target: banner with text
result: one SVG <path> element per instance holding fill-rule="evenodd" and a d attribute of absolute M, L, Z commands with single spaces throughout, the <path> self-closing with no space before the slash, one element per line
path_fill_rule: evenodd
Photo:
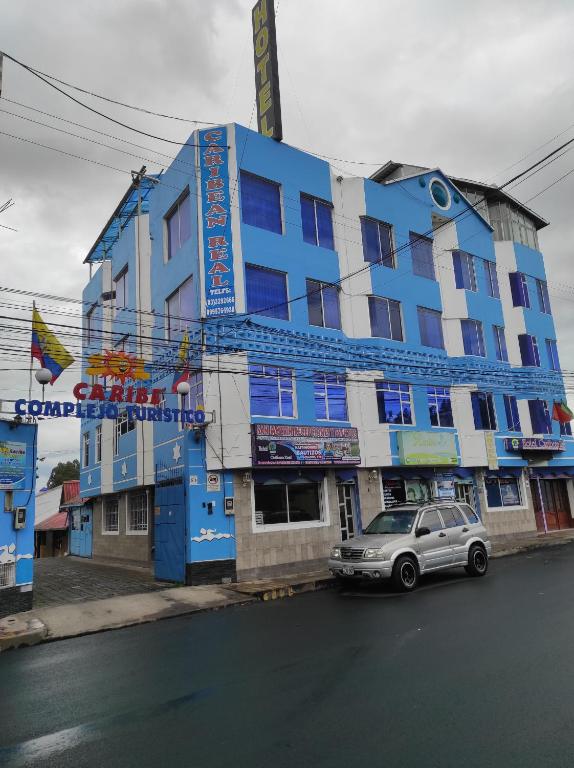
<path fill-rule="evenodd" d="M 357 428 L 346 428 L 278 425 L 274 424 L 258 424 L 253 426 L 253 463 L 259 465 L 273 465 L 278 466 L 319 464 L 360 464 L 358 433 Z"/>

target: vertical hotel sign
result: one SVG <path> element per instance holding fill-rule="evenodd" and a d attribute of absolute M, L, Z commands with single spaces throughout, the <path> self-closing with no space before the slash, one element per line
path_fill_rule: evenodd
<path fill-rule="evenodd" d="M 199 131 L 201 166 L 201 192 L 205 278 L 206 317 L 235 314 L 235 296 L 229 186 L 227 128 L 222 128 Z"/>
<path fill-rule="evenodd" d="M 252 11 L 255 73 L 256 97 L 259 133 L 279 141 L 282 139 L 282 129 L 276 37 L 274 0 L 258 0 Z"/>

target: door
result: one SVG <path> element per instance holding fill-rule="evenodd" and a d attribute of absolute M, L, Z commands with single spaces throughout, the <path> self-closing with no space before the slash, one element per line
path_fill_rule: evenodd
<path fill-rule="evenodd" d="M 467 548 L 467 543 L 473 534 L 470 528 L 459 509 L 455 505 L 447 507 L 440 507 L 440 513 L 444 523 L 452 550 L 453 564 L 466 564 L 468 559 Z"/>
<path fill-rule="evenodd" d="M 70 554 L 82 557 L 92 557 L 92 511 L 91 507 L 81 507 L 73 510 L 72 514 L 70 544 Z"/>
<path fill-rule="evenodd" d="M 154 544 L 155 548 L 154 563 L 155 579 L 180 583 L 185 583 L 185 564 L 186 560 L 185 489 L 180 469 L 175 471 L 170 470 L 167 478 L 165 473 L 159 476 L 163 479 L 156 481 L 155 494 L 154 521 Z"/>
<path fill-rule="evenodd" d="M 531 486 L 537 529 L 542 532 L 546 530 L 551 531 L 571 528 L 573 524 L 565 480 L 531 480 Z"/>
<path fill-rule="evenodd" d="M 453 560 L 452 550 L 447 533 L 440 517 L 437 509 L 431 509 L 424 512 L 418 524 L 418 528 L 425 527 L 430 529 L 431 533 L 417 538 L 415 548 L 420 559 L 422 570 L 427 571 L 442 567 L 451 564 Z"/>
<path fill-rule="evenodd" d="M 340 483 L 337 486 L 341 533 L 341 538 L 344 542 L 355 535 L 355 508 L 354 493 L 355 489 L 354 484 L 346 483 Z"/>

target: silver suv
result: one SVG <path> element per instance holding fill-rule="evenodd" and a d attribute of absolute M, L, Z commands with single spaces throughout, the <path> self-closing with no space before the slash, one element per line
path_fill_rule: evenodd
<path fill-rule="evenodd" d="M 401 504 L 379 513 L 360 536 L 339 544 L 332 548 L 328 566 L 332 574 L 339 578 L 366 578 L 371 579 L 392 578 L 395 587 L 401 591 L 412 591 L 418 586 L 419 575 L 442 569 L 463 566 L 471 576 L 484 576 L 488 568 L 488 560 L 492 548 L 485 528 L 472 508 L 466 504 L 451 502 L 433 502 L 424 504 Z"/>

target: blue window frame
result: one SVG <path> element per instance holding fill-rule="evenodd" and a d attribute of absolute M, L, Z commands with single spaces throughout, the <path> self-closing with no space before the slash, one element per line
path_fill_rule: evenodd
<path fill-rule="evenodd" d="M 391 226 L 385 223 L 366 217 L 361 217 L 361 223 L 362 237 L 364 260 L 371 263 L 379 263 L 386 267 L 393 268 L 396 266 L 393 249 L 392 230 Z"/>
<path fill-rule="evenodd" d="M 557 344 L 556 340 L 552 339 L 546 339 L 546 349 L 548 361 L 549 369 L 559 371 L 560 369 L 560 364 L 558 355 Z"/>
<path fill-rule="evenodd" d="M 455 284 L 457 289 L 464 289 L 476 292 L 477 288 L 474 260 L 472 255 L 462 251 L 453 251 L 452 255 L 455 277 Z"/>
<path fill-rule="evenodd" d="M 318 281 L 306 279 L 306 287 L 309 322 L 310 325 L 330 328 L 341 329 L 341 321 L 339 301 L 339 289 L 335 286 Z"/>
<path fill-rule="evenodd" d="M 427 388 L 427 395 L 431 425 L 437 427 L 454 427 L 450 393 L 450 389 L 446 387 L 431 386 Z"/>
<path fill-rule="evenodd" d="M 489 508 L 498 508 L 510 506 L 521 506 L 520 481 L 516 478 L 507 478 L 487 477 L 485 480 L 485 486 L 487 498 L 487 504 Z"/>
<path fill-rule="evenodd" d="M 444 349 L 444 342 L 442 324 L 442 317 L 441 312 L 422 307 L 417 307 L 418 320 L 421 340 L 421 345 L 442 349 Z"/>
<path fill-rule="evenodd" d="M 285 273 L 247 264 L 245 267 L 246 285 L 247 313 L 254 313 L 285 320 L 289 320 L 289 310 L 287 290 L 287 277 Z"/>
<path fill-rule="evenodd" d="M 533 434 L 552 434 L 552 423 L 547 401 L 538 399 L 528 401 Z"/>
<path fill-rule="evenodd" d="M 251 416 L 278 417 L 294 417 L 294 403 L 293 370 L 267 365 L 249 364 L 249 381 L 251 412 Z"/>
<path fill-rule="evenodd" d="M 507 426 L 508 430 L 516 432 L 521 432 L 521 427 L 516 397 L 513 395 L 504 394 L 504 404 Z"/>
<path fill-rule="evenodd" d="M 571 423 L 567 422 L 565 423 L 560 423 L 560 435 L 563 436 L 572 436 L 572 432 Z"/>
<path fill-rule="evenodd" d="M 315 415 L 318 420 L 343 421 L 347 421 L 347 405 L 345 376 L 337 374 L 314 373 L 314 391 Z"/>
<path fill-rule="evenodd" d="M 499 300 L 500 297 L 499 286 L 497 274 L 496 263 L 488 260 L 483 260 L 484 265 L 485 279 L 488 295 Z"/>
<path fill-rule="evenodd" d="M 504 327 L 494 325 L 493 328 L 493 332 L 495 348 L 496 359 L 503 362 L 508 362 L 508 355 Z"/>
<path fill-rule="evenodd" d="M 513 306 L 518 307 L 519 306 L 527 308 L 531 307 L 527 278 L 523 273 L 518 272 L 509 273 L 509 277 L 513 304 Z"/>
<path fill-rule="evenodd" d="M 436 280 L 433 256 L 433 241 L 429 238 L 411 231 L 409 235 L 413 269 L 413 274 L 427 278 L 432 280 Z"/>
<path fill-rule="evenodd" d="M 537 341 L 536 337 L 528 334 L 520 334 L 518 337 L 522 363 L 523 366 L 527 366 L 540 367 L 540 359 Z"/>
<path fill-rule="evenodd" d="M 193 278 L 190 277 L 173 293 L 166 300 L 166 319 L 168 339 L 173 340 L 179 332 L 183 332 L 188 329 L 194 314 L 193 308 L 194 304 L 193 285 Z"/>
<path fill-rule="evenodd" d="M 397 341 L 403 341 L 403 333 L 400 306 L 400 302 L 385 298 L 371 296 L 369 299 L 369 311 L 372 336 L 389 339 Z"/>
<path fill-rule="evenodd" d="M 167 236 L 167 260 L 171 259 L 172 257 L 190 237 L 191 233 L 191 214 L 189 190 L 186 190 L 184 194 L 166 216 Z"/>
<path fill-rule="evenodd" d="M 376 383 L 376 390 L 379 419 L 379 423 L 400 424 L 409 425 L 413 423 L 412 418 L 413 411 L 410 385 L 383 381 Z"/>
<path fill-rule="evenodd" d="M 471 392 L 471 399 L 473 415 L 474 419 L 475 429 L 480 430 L 493 431 L 497 429 L 497 425 L 496 414 L 493 395 L 490 393 L 476 391 L 478 392 Z"/>
<path fill-rule="evenodd" d="M 240 177 L 241 201 L 242 222 L 247 224 L 268 230 L 282 235 L 280 185 L 241 170 Z"/>
<path fill-rule="evenodd" d="M 469 319 L 462 319 L 461 323 L 464 351 L 465 355 L 473 355 L 486 357 L 482 325 L 480 321 Z"/>
<path fill-rule="evenodd" d="M 303 237 L 305 242 L 315 245 L 334 250 L 334 242 L 332 216 L 332 205 L 320 200 L 301 193 L 300 200 Z"/>
<path fill-rule="evenodd" d="M 547 285 L 546 281 L 536 279 L 539 307 L 541 312 L 547 314 L 551 314 L 551 309 Z"/>

